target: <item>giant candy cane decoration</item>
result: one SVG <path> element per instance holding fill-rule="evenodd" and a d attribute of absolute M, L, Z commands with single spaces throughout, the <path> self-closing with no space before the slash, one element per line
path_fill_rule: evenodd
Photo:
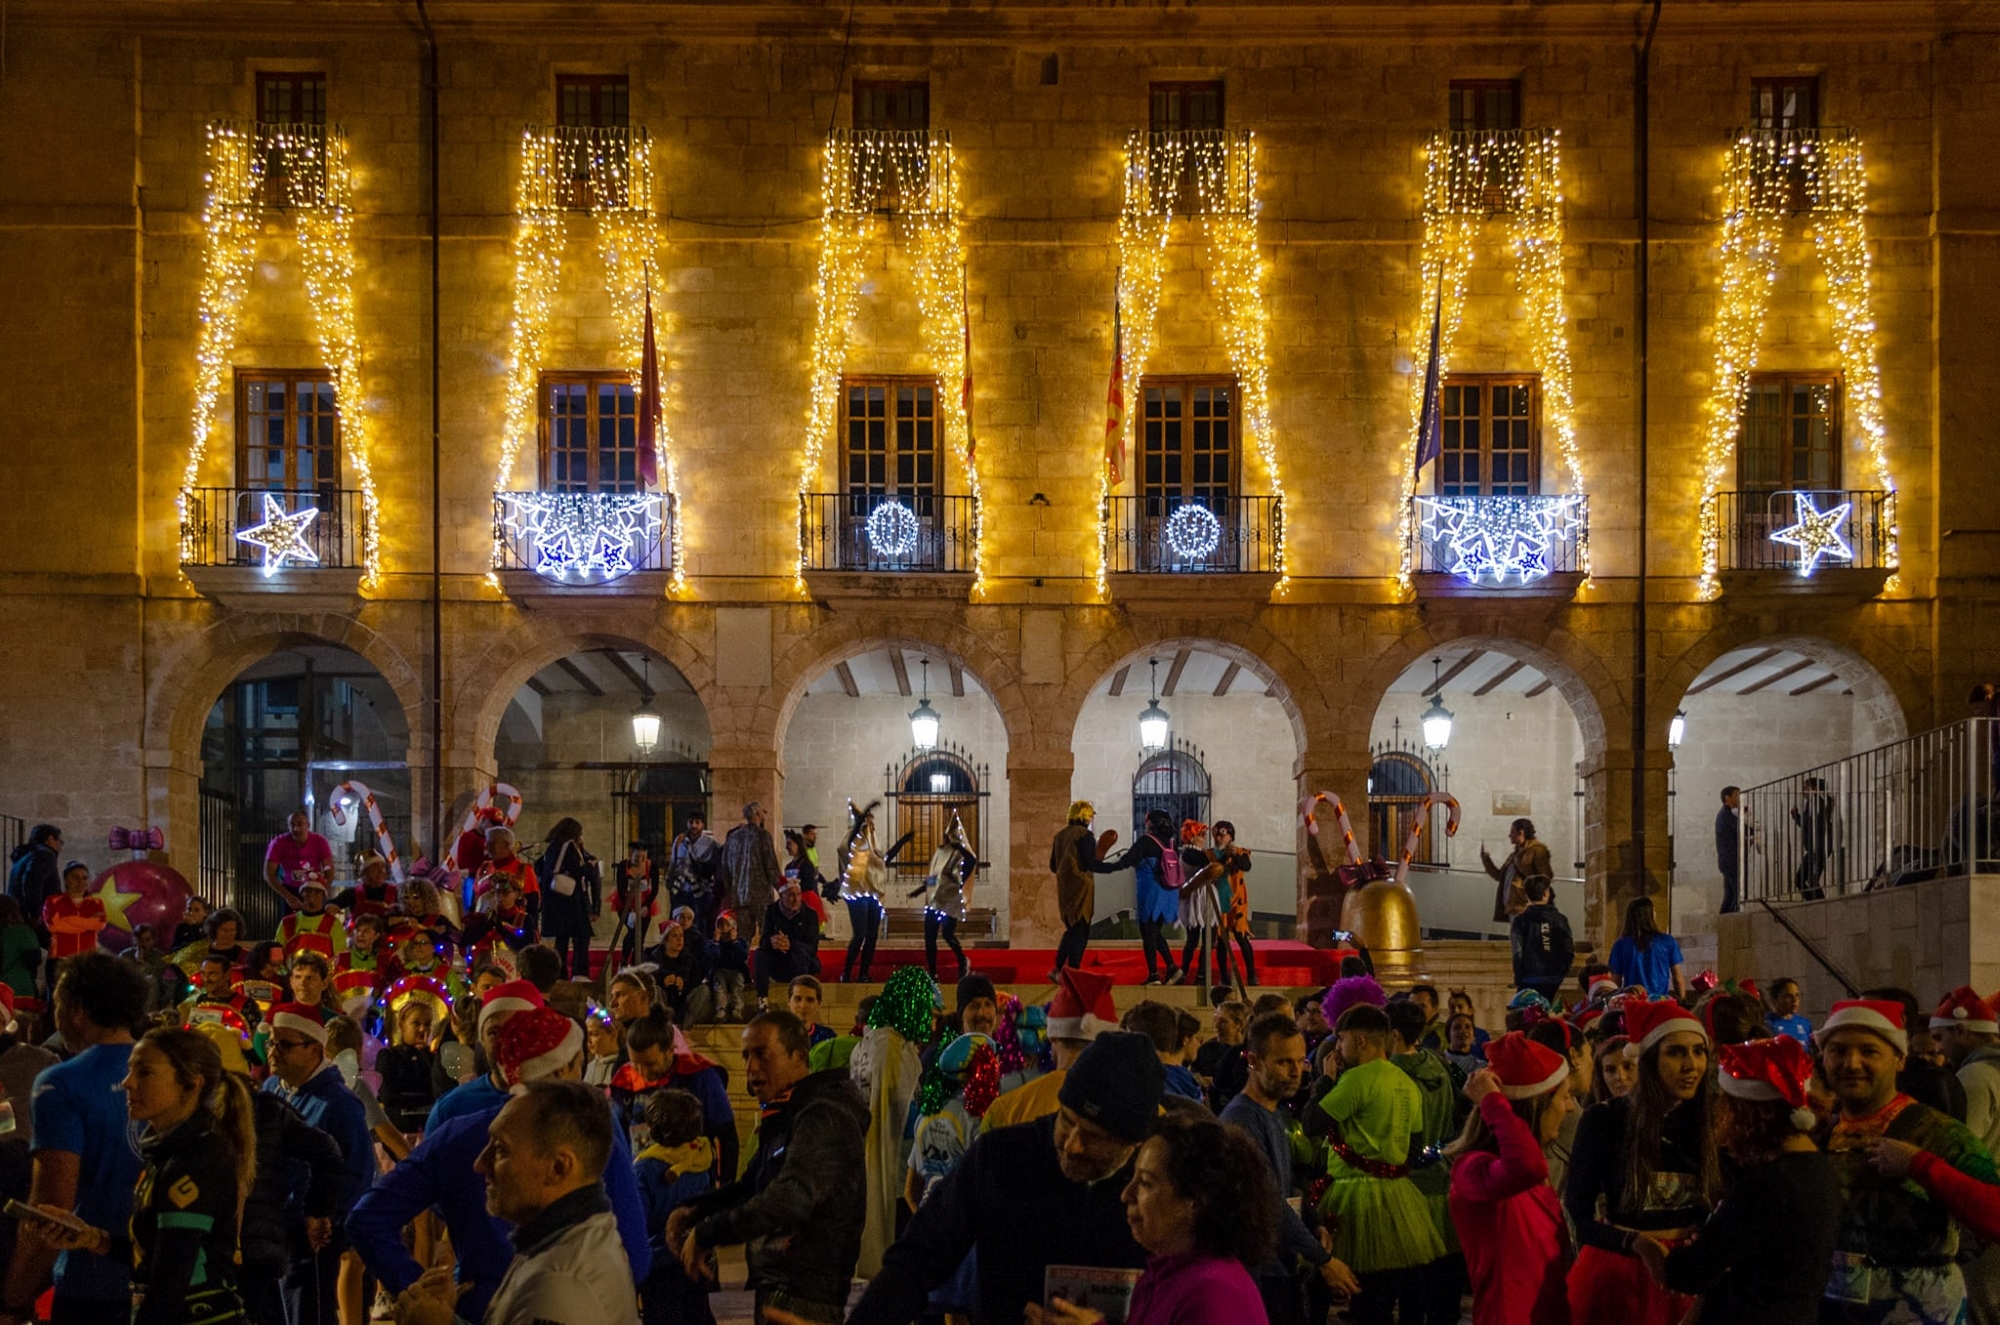
<path fill-rule="evenodd" d="M 330 811 L 335 823 L 344 825 L 346 821 L 345 796 L 350 793 L 359 801 L 369 818 L 375 831 L 381 851 L 388 863 L 393 880 L 400 884 L 405 880 L 405 872 L 374 793 L 364 783 L 348 780 L 335 787 L 330 798 Z"/>
<path fill-rule="evenodd" d="M 511 828 L 520 818 L 522 807 L 522 795 L 510 784 L 493 782 L 479 794 L 469 809 L 458 833 L 454 835 L 452 847 L 445 854 L 443 866 L 446 870 L 457 869 L 456 850 L 457 838 L 477 827 L 480 812 L 492 807 L 498 799 L 504 798 L 505 806 L 502 812 L 505 824 Z"/>
<path fill-rule="evenodd" d="M 1406 885 L 1406 877 L 1425 824 L 1425 818 L 1436 803 L 1443 802 L 1448 808 L 1446 832 L 1448 837 L 1455 836 L 1460 824 L 1461 814 L 1459 803 L 1447 793 L 1433 791 L 1425 793 L 1419 802 L 1420 813 L 1414 817 L 1396 871 L 1396 882 Z"/>
<path fill-rule="evenodd" d="M 1316 805 L 1323 803 L 1331 805 L 1342 832 L 1344 850 L 1349 864 L 1358 865 L 1363 863 L 1363 857 L 1352 828 L 1351 822 L 1341 797 L 1328 791 L 1321 791 L 1302 801 L 1300 810 L 1302 823 L 1309 836 L 1317 837 L 1320 830 L 1315 814 Z"/>

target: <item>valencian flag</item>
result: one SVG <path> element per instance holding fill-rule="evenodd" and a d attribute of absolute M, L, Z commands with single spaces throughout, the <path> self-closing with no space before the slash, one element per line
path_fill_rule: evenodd
<path fill-rule="evenodd" d="M 972 352 L 970 339 L 969 298 L 966 291 L 966 274 L 962 266 L 961 275 L 961 300 L 963 327 L 962 408 L 966 437 L 966 463 L 969 469 L 976 466 L 976 443 L 973 424 L 973 391 Z"/>
<path fill-rule="evenodd" d="M 1123 386 L 1122 337 L 1122 311 L 1119 299 L 1114 296 L 1114 332 L 1113 353 L 1107 390 L 1107 416 L 1105 440 L 1105 461 L 1111 485 L 1116 486 L 1121 482 L 1124 457 L 1124 431 L 1126 416 Z"/>
<path fill-rule="evenodd" d="M 640 387 L 641 396 L 638 425 L 639 473 L 642 489 L 657 485 L 658 475 L 656 443 L 660 413 L 658 360 L 653 313 L 650 300 L 650 285 L 648 281 L 645 293 L 644 327 Z"/>
<path fill-rule="evenodd" d="M 1415 452 L 1415 470 L 1420 473 L 1425 465 L 1440 456 L 1442 447 L 1440 357 L 1442 290 L 1442 272 L 1440 272 L 1438 291 L 1430 334 Z"/>

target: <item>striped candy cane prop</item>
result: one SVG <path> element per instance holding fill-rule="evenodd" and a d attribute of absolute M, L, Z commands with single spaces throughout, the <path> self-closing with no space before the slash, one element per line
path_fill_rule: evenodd
<path fill-rule="evenodd" d="M 357 799 L 365 811 L 375 831 L 380 849 L 388 863 L 392 879 L 399 884 L 405 880 L 405 872 L 374 793 L 363 783 L 350 780 L 339 784 L 331 794 L 331 814 L 335 823 L 344 825 L 346 821 L 346 797 L 350 795 Z"/>
<path fill-rule="evenodd" d="M 1432 791 L 1426 793 L 1419 802 L 1420 812 L 1414 817 L 1396 871 L 1396 879 L 1399 884 L 1406 884 L 1407 872 L 1419 843 L 1426 817 L 1434 805 L 1441 802 L 1448 807 L 1446 833 L 1448 837 L 1455 836 L 1460 824 L 1461 814 L 1459 803 L 1447 793 Z"/>
<path fill-rule="evenodd" d="M 1363 864 L 1363 857 L 1353 831 L 1350 819 L 1340 796 L 1327 791 L 1319 791 L 1301 803 L 1301 821 L 1309 836 L 1318 837 L 1320 829 L 1315 814 L 1317 805 L 1323 803 L 1331 805 L 1342 832 L 1343 846 L 1349 864 Z"/>
<path fill-rule="evenodd" d="M 481 792 L 470 807 L 452 846 L 446 853 L 443 864 L 446 870 L 457 869 L 456 846 L 457 838 L 477 827 L 481 812 L 493 807 L 497 801 L 504 801 L 502 812 L 504 823 L 510 828 L 519 820 L 522 810 L 522 795 L 510 784 L 494 782 Z"/>

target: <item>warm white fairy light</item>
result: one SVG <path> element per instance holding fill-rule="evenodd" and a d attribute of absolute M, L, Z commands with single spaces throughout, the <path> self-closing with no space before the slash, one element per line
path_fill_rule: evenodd
<path fill-rule="evenodd" d="M 1201 223 L 1223 335 L 1237 387 L 1240 427 L 1264 469 L 1278 513 L 1271 531 L 1280 594 L 1289 587 L 1282 513 L 1284 491 L 1269 403 L 1268 312 L 1262 291 L 1266 270 L 1258 241 L 1257 140 L 1249 133 L 1209 130 L 1130 134 L 1127 138 L 1123 205 L 1118 229 L 1119 277 L 1127 454 L 1137 454 L 1133 442 L 1143 407 L 1141 384 L 1154 343 L 1169 240 L 1176 216 L 1192 213 Z M 1108 471 L 1100 466 L 1099 594 L 1108 595 L 1110 482 Z"/>
<path fill-rule="evenodd" d="M 516 191 L 515 277 L 513 298 L 512 347 L 501 455 L 495 487 L 508 489 L 517 457 L 536 440 L 540 369 L 544 359 L 553 301 L 560 275 L 567 228 L 564 205 L 568 178 L 559 140 L 553 132 L 528 128 L 523 131 Z M 496 535 L 494 565 L 500 564 L 503 550 Z"/>
<path fill-rule="evenodd" d="M 1700 498 L 1701 598 L 1718 595 L 1722 529 L 1719 494 L 1731 484 L 1743 406 L 1770 296 L 1778 274 L 1780 244 L 1787 215 L 1805 212 L 1824 270 L 1846 397 L 1879 485 L 1886 494 L 1882 535 L 1883 564 L 1892 572 L 1885 589 L 1896 589 L 1899 559 L 1894 480 L 1890 471 L 1873 322 L 1865 170 L 1860 141 L 1844 130 L 1747 130 L 1739 134 L 1729 156 L 1720 258 L 1720 298 L 1715 324 L 1715 360 L 1706 407 Z"/>
<path fill-rule="evenodd" d="M 1448 370 L 1451 348 L 1462 321 L 1469 274 L 1485 219 L 1507 215 L 1517 286 L 1528 308 L 1532 362 L 1540 380 L 1544 431 L 1554 437 L 1569 493 L 1580 497 L 1584 488 L 1574 418 L 1573 372 L 1564 299 L 1563 249 L 1565 228 L 1559 133 L 1551 129 L 1437 133 L 1427 146 L 1419 310 L 1415 343 L 1426 354 L 1433 312 L 1440 318 L 1440 380 Z M 1400 583 L 1407 588 L 1415 568 L 1414 505 L 1417 474 L 1405 466 L 1399 515 Z M 1413 440 L 1422 419 L 1425 366 L 1421 355 L 1413 363 L 1411 430 Z M 1577 527 L 1578 566 L 1588 581 L 1590 566 L 1587 528 Z"/>
<path fill-rule="evenodd" d="M 320 560 L 305 536 L 320 513 L 316 506 L 307 505 L 291 512 L 271 493 L 265 491 L 262 495 L 262 522 L 234 531 L 235 539 L 259 548 L 263 554 L 262 569 L 266 579 L 287 565 L 315 565 Z"/>
<path fill-rule="evenodd" d="M 842 381 L 877 209 L 892 211 L 895 230 L 909 250 L 922 338 L 938 379 L 937 396 L 945 439 L 963 472 L 972 507 L 973 595 L 985 591 L 981 484 L 961 391 L 965 376 L 965 268 L 955 161 L 948 134 L 940 131 L 851 130 L 830 134 L 822 160 L 822 219 L 809 399 L 798 489 L 802 497 L 814 491 L 821 478 L 826 448 L 837 432 Z M 808 550 L 802 521 L 794 581 L 803 592 Z"/>

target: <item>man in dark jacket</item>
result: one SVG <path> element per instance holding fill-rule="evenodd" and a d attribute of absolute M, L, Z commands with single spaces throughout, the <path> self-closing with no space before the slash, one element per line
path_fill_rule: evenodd
<path fill-rule="evenodd" d="M 306 1122 L 292 1106 L 275 1094 L 259 1091 L 252 1095 L 257 1147 L 256 1179 L 243 1207 L 240 1239 L 241 1265 L 240 1288 L 247 1316 L 256 1325 L 284 1325 L 286 1319 L 280 1282 L 293 1256 L 303 1257 L 329 1243 L 345 1171 L 342 1151 L 330 1135 Z"/>
<path fill-rule="evenodd" d="M 864 1213 L 857 1196 L 864 1188 L 868 1107 L 843 1068 L 811 1073 L 808 1066 L 809 1038 L 803 1022 L 788 1012 L 771 1010 L 752 1019 L 743 1030 L 746 1081 L 763 1108 L 758 1147 L 741 1179 L 674 1211 L 666 1224 L 666 1245 L 679 1248 L 685 1268 L 698 1281 L 715 1277 L 710 1254 L 719 1247 L 743 1243 L 759 1321 L 774 1306 L 811 1321 L 840 1322 L 860 1248 Z"/>
<path fill-rule="evenodd" d="M 819 975 L 820 967 L 817 953 L 820 941 L 818 914 L 802 903 L 802 887 L 795 881 L 787 881 L 780 889 L 776 905 L 766 913 L 763 937 L 758 951 L 756 971 L 756 991 L 760 1006 L 767 1001 L 769 987 L 774 979 L 785 985 L 798 975 Z"/>
<path fill-rule="evenodd" d="M 849 1318 L 849 1325 L 904 1325 L 924 1312 L 927 1293 L 949 1280 L 969 1252 L 977 1251 L 978 1299 L 987 1325 L 1020 1325 L 1027 1303 L 1042 1303 L 1045 1276 L 1052 1265 L 1139 1271 L 1147 1256 L 1131 1234 L 1120 1195 L 1131 1178 L 1138 1148 L 1157 1125 L 1164 1087 L 1164 1071 L 1150 1042 L 1138 1034 L 1115 1032 L 1098 1036 L 1068 1070 L 1059 1092 L 1059 1112 L 1019 1126 L 1004 1127 L 976 1138 L 956 1167 L 932 1189 Z"/>
<path fill-rule="evenodd" d="M 1517 988 L 1533 988 L 1553 1002 L 1567 980 L 1574 957 L 1574 945 L 1568 919 L 1555 907 L 1550 879 L 1537 876 L 1525 880 L 1526 906 L 1510 923 L 1514 980 Z"/>
<path fill-rule="evenodd" d="M 16 848 L 10 859 L 7 892 L 21 902 L 27 924 L 37 929 L 46 945 L 46 932 L 41 928 L 45 902 L 62 891 L 59 855 L 63 846 L 62 832 L 57 826 L 44 823 L 34 826 L 26 843 Z"/>
<path fill-rule="evenodd" d="M 1730 914 L 1740 910 L 1740 788 L 1731 784 L 1720 792 L 1721 805 L 1715 823 L 1717 866 L 1723 880 L 1723 898 L 1719 913 Z"/>

